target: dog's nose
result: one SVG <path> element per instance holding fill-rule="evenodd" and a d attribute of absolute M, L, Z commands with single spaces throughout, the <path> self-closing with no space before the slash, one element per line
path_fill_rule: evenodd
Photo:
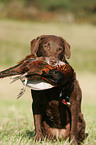
<path fill-rule="evenodd" d="M 57 64 L 57 60 L 55 59 L 50 59 L 50 64 L 54 66 L 55 65 Z"/>

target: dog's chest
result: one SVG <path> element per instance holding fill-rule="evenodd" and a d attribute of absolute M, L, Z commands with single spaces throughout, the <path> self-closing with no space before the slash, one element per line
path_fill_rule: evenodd
<path fill-rule="evenodd" d="M 44 115 L 46 119 L 46 122 L 53 127 L 59 128 L 63 128 L 68 122 L 69 118 L 68 120 L 69 116 L 68 118 L 68 113 L 65 106 L 60 102 L 57 100 L 52 100 L 48 102 L 46 106 L 45 108 L 44 106 Z"/>

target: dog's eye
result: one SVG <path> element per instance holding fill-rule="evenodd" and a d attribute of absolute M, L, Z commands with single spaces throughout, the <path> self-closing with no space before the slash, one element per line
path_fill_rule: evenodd
<path fill-rule="evenodd" d="M 62 47 L 59 47 L 59 51 L 62 50 Z"/>
<path fill-rule="evenodd" d="M 59 47 L 57 50 L 58 53 L 60 51 L 63 50 L 62 47 Z"/>
<path fill-rule="evenodd" d="M 47 50 L 48 46 L 47 45 L 44 46 Z"/>

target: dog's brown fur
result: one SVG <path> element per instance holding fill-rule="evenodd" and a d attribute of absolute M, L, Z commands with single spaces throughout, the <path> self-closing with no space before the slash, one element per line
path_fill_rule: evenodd
<path fill-rule="evenodd" d="M 77 80 L 74 80 L 73 84 L 74 88 L 72 91 L 71 87 L 69 91 L 70 93 L 70 100 L 71 106 L 69 107 L 71 112 L 71 132 L 70 129 L 70 119 L 69 115 L 68 110 L 65 105 L 60 102 L 59 95 L 59 88 L 53 88 L 48 90 L 40 91 L 36 91 L 32 90 L 33 103 L 32 108 L 33 108 L 34 120 L 36 134 L 35 136 L 35 140 L 41 140 L 45 137 L 51 139 L 59 138 L 60 139 L 65 139 L 69 137 L 70 135 L 70 138 L 73 143 L 73 144 L 77 145 L 84 140 L 87 135 L 85 132 L 85 127 L 86 125 L 84 120 L 83 115 L 81 111 L 81 106 L 82 94 Z M 31 41 L 31 54 L 39 57 L 40 56 L 47 57 L 51 58 L 49 59 L 54 61 L 54 60 L 58 59 L 62 61 L 67 62 L 66 58 L 70 58 L 71 55 L 70 50 L 70 45 L 62 38 L 57 36 L 51 35 L 43 35 Z"/>

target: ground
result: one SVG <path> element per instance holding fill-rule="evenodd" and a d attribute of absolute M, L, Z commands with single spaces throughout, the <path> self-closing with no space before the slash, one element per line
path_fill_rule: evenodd
<path fill-rule="evenodd" d="M 84 145 L 96 145 L 96 98 L 95 100 L 96 92 L 96 40 L 95 42 L 96 36 L 96 26 L 86 24 L 82 25 L 76 24 L 69 25 L 71 24 L 55 23 L 43 23 L 19 21 L 5 20 L 0 20 L 0 70 L 7 68 L 14 65 L 28 54 L 30 53 L 30 43 L 31 39 L 43 34 L 53 34 L 58 35 L 64 37 L 68 41 L 71 46 L 71 51 L 72 57 L 71 55 L 70 63 L 74 68 L 76 72 L 80 85 L 82 89 L 83 96 L 82 101 L 82 111 L 87 124 L 86 132 L 90 133 L 89 134 L 88 138 L 85 140 Z M 0 79 L 0 145 L 8 145 L 6 144 L 14 145 L 29 145 L 33 144 L 34 130 L 34 122 L 32 113 L 31 108 L 32 101 L 31 96 L 30 89 L 27 89 L 24 95 L 18 100 L 16 99 L 17 95 L 22 87 L 22 82 L 18 81 L 13 84 L 10 84 L 10 78 Z M 43 141 L 45 142 L 39 143 L 37 141 L 36 145 L 42 144 L 47 145 L 56 145 L 61 144 L 69 145 L 68 140 L 59 142 L 57 139 L 57 142 Z"/>

